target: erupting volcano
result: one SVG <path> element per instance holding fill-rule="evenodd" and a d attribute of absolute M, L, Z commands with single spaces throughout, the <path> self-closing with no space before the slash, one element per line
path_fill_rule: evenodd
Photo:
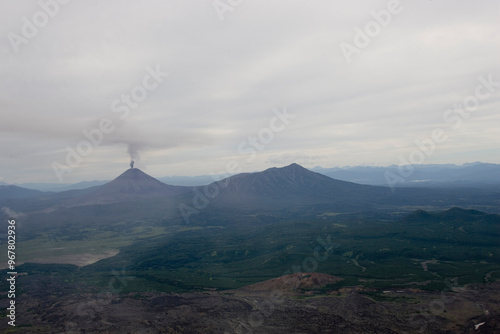
<path fill-rule="evenodd" d="M 191 187 L 176 186 L 168 185 L 154 178 L 135 167 L 133 159 L 130 164 L 130 168 L 113 180 L 99 187 L 94 191 L 87 195 L 89 201 L 93 203 L 108 203 L 145 198 L 162 197 L 168 197 L 177 195 L 191 191 Z"/>

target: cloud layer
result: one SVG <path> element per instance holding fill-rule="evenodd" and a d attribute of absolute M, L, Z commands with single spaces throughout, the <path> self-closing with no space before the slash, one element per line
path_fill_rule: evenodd
<path fill-rule="evenodd" d="M 308 167 L 319 165 L 326 167 L 364 164 L 387 165 L 400 163 L 400 157 L 408 157 L 416 147 L 415 140 L 426 140 L 437 127 L 443 129 L 448 137 L 424 162 L 429 163 L 462 163 L 480 160 L 499 163 L 500 86 L 456 127 L 442 115 L 474 93 L 481 77 L 500 82 L 499 60 L 500 36 L 499 5 L 497 1 L 352 1 L 348 2 L 262 1 L 223 2 L 232 9 L 218 12 L 211 1 L 150 1 L 143 3 L 128 0 L 82 1 L 44 0 L 0 3 L 0 55 L 4 61 L 0 63 L 0 145 L 0 175 L 5 182 L 54 182 L 58 180 L 52 166 L 54 160 L 65 166 L 68 146 L 74 149 L 86 138 L 83 132 L 98 128 L 102 119 L 110 119 L 114 127 L 71 172 L 65 173 L 63 182 L 75 182 L 87 179 L 111 179 L 128 166 L 130 148 L 141 157 L 136 166 L 156 176 L 205 174 L 224 170 L 228 161 L 237 160 L 245 171 L 253 171 L 298 160 Z M 273 132 L 272 140 L 265 136 L 275 109 L 285 108 L 296 117 L 281 131 Z M 379 31 L 373 30 L 375 19 L 396 4 L 398 9 L 385 26 L 379 22 Z M 241 151 L 242 143 L 251 141 L 249 136 L 257 139 L 255 158 Z M 169 74 L 153 88 L 154 80 L 146 68 L 158 68 Z M 362 47 L 356 46 L 357 30 L 366 33 L 370 43 Z M 342 43 L 347 43 L 359 50 L 347 60 L 341 48 Z M 38 31 L 26 38 L 27 22 L 33 24 Z M 127 107 L 129 111 L 126 118 L 118 107 Z"/>

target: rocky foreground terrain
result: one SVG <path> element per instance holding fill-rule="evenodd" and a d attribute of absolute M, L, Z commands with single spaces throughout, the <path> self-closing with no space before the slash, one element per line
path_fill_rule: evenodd
<path fill-rule="evenodd" d="M 324 284 L 339 280 L 331 275 L 298 273 L 254 285 L 244 289 L 228 291 L 212 291 L 180 294 L 159 292 L 118 294 L 102 292 L 94 293 L 84 292 L 80 287 L 62 283 L 55 278 L 19 278 L 27 287 L 21 296 L 16 299 L 17 311 L 16 328 L 9 326 L 7 318 L 3 318 L 0 324 L 1 333 L 208 333 L 420 333 L 500 333 L 500 282 L 456 288 L 449 292 L 427 292 L 415 290 L 374 291 L 356 287 L 320 292 L 316 290 Z M 8 300 L 3 297 L 0 307 L 6 309 Z"/>

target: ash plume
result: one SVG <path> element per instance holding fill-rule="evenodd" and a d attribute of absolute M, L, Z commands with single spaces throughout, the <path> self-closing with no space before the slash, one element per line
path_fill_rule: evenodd
<path fill-rule="evenodd" d="M 137 143 L 128 143 L 128 146 L 127 151 L 130 157 L 130 168 L 133 169 L 134 167 L 135 162 L 140 161 L 140 158 L 139 151 L 141 147 L 141 145 Z"/>

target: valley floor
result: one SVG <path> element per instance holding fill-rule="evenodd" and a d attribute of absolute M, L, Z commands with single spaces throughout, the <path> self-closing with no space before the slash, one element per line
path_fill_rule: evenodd
<path fill-rule="evenodd" d="M 7 318 L 0 322 L 2 333 L 192 333 L 357 333 L 438 333 L 442 334 L 463 333 L 500 333 L 500 283 L 471 285 L 448 292 L 418 291 L 414 289 L 381 291 L 359 288 L 347 288 L 318 295 L 294 292 L 231 290 L 220 292 L 211 291 L 194 293 L 161 293 L 157 292 L 120 294 L 102 293 L 70 292 L 75 286 L 60 287 L 57 279 L 30 282 L 27 276 L 22 283 L 35 293 L 25 293 L 18 298 L 17 327 L 13 328 L 7 325 Z M 7 308 L 6 299 L 1 299 L 1 309 Z M 44 285 L 46 290 L 40 289 L 40 285 Z"/>

